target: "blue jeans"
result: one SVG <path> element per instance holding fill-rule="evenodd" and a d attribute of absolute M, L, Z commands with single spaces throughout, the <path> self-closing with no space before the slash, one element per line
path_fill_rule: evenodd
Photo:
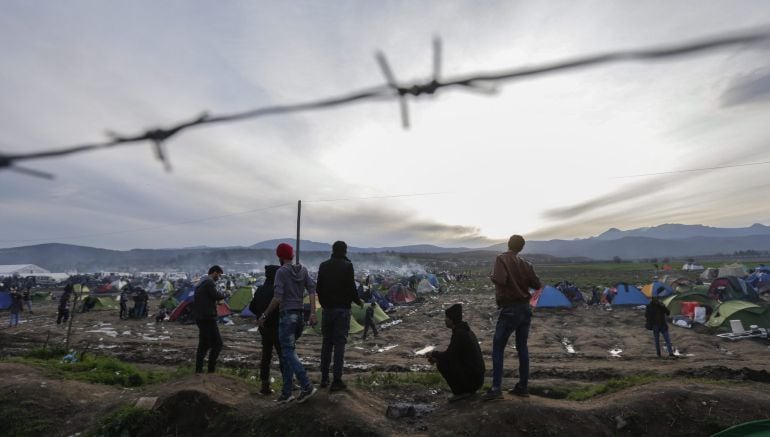
<path fill-rule="evenodd" d="M 24 302 L 27 307 L 29 312 L 32 313 L 32 301 L 30 300 Z"/>
<path fill-rule="evenodd" d="M 350 318 L 351 310 L 344 308 L 324 308 L 322 311 L 322 331 L 323 337 L 321 355 L 321 371 L 322 381 L 328 381 L 329 368 L 333 349 L 334 352 L 334 360 L 333 375 L 334 381 L 341 381 L 343 371 L 345 347 L 350 327 Z"/>
<path fill-rule="evenodd" d="M 301 333 L 304 326 L 303 311 L 301 310 L 280 311 L 278 336 L 282 354 L 284 359 L 284 364 L 282 372 L 283 381 L 282 394 L 286 396 L 291 394 L 293 377 L 295 374 L 303 389 L 309 389 L 312 385 L 300 360 L 296 353 L 295 346 L 296 339 Z"/>
<path fill-rule="evenodd" d="M 519 303 L 503 308 L 500 312 L 493 340 L 492 362 L 493 368 L 492 389 L 497 390 L 501 389 L 505 348 L 511 335 L 515 332 L 515 339 L 519 362 L 519 386 L 525 390 L 528 384 L 529 370 L 529 360 L 527 343 L 532 313 L 529 303 Z"/>
<path fill-rule="evenodd" d="M 672 345 L 671 345 L 668 328 L 668 324 L 661 326 L 653 326 L 653 333 L 657 356 L 661 357 L 660 342 L 660 334 L 662 334 L 668 351 L 669 355 L 673 355 Z"/>
<path fill-rule="evenodd" d="M 10 321 L 9 326 L 18 326 L 19 322 L 19 313 L 14 313 L 12 312 L 10 316 Z"/>

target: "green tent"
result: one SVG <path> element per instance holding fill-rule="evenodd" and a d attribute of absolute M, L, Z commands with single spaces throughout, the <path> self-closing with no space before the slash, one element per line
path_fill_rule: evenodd
<path fill-rule="evenodd" d="M 730 329 L 730 320 L 741 320 L 744 329 L 748 329 L 752 325 L 756 325 L 761 328 L 770 328 L 770 316 L 768 309 L 749 302 L 738 300 L 732 300 L 723 303 L 716 308 L 707 323 L 708 327 L 723 329 Z"/>
<path fill-rule="evenodd" d="M 360 333 L 364 331 L 364 327 L 358 323 L 351 313 L 350 322 L 349 334 L 356 334 Z M 321 329 L 322 325 L 322 308 L 318 307 L 316 311 L 316 316 L 317 322 L 315 326 L 313 326 L 313 331 L 318 334 L 322 333 Z"/>
<path fill-rule="evenodd" d="M 174 310 L 179 304 L 178 300 L 173 297 L 169 297 L 162 300 L 159 306 L 161 308 L 168 310 L 169 312 Z"/>
<path fill-rule="evenodd" d="M 359 307 L 355 304 L 351 305 L 351 315 L 359 324 L 363 325 L 365 321 L 365 316 L 367 307 L 371 304 L 365 302 L 363 308 Z M 374 320 L 376 324 L 382 323 L 382 322 L 390 319 L 390 317 L 383 311 L 379 305 L 375 305 L 374 316 Z"/>
<path fill-rule="evenodd" d="M 103 296 L 104 297 L 88 296 L 83 299 L 83 306 L 88 302 L 93 303 L 92 311 L 97 310 L 113 310 L 118 308 L 118 304 L 114 298 Z"/>
<path fill-rule="evenodd" d="M 251 301 L 253 296 L 253 292 L 252 287 L 248 286 L 244 286 L 237 289 L 228 300 L 228 304 L 232 311 L 239 312 L 241 311 L 249 305 Z"/>
<path fill-rule="evenodd" d="M 737 425 L 724 430 L 712 435 L 712 437 L 761 437 L 770 435 L 770 420 L 764 419 L 766 420 L 760 420 L 752 421 Z"/>
<path fill-rule="evenodd" d="M 718 306 L 718 302 L 708 296 L 706 292 L 692 291 L 685 293 L 672 295 L 663 299 L 662 301 L 673 315 L 681 314 L 681 302 L 699 302 L 704 305 L 709 306 L 714 309 Z"/>

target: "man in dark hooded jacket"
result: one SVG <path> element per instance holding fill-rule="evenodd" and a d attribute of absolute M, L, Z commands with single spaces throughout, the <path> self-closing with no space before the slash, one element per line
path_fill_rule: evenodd
<path fill-rule="evenodd" d="M 195 288 L 194 297 L 192 304 L 193 312 L 199 331 L 199 340 L 196 355 L 195 373 L 203 373 L 203 362 L 206 355 L 209 350 L 208 373 L 214 373 L 218 356 L 221 351 L 223 344 L 217 325 L 217 301 L 224 299 L 228 295 L 217 290 L 216 283 L 223 272 L 221 266 L 215 265 L 208 270 L 208 275 L 203 277 Z"/>
<path fill-rule="evenodd" d="M 270 386 L 270 368 L 274 349 L 279 359 L 279 364 L 283 373 L 283 360 L 278 335 L 278 326 L 279 316 L 278 311 L 273 311 L 264 321 L 264 323 L 258 329 L 261 337 L 262 351 L 260 366 L 261 394 L 268 395 L 274 393 Z M 277 265 L 269 265 L 265 267 L 265 273 L 266 279 L 263 285 L 258 287 L 249 306 L 249 310 L 254 314 L 258 316 L 264 313 L 268 307 L 274 296 L 274 284 L 276 273 L 279 268 Z"/>
<path fill-rule="evenodd" d="M 329 386 L 329 369 L 333 350 L 334 355 L 333 380 L 330 387 L 330 391 L 344 390 L 346 386 L 342 380 L 342 373 L 344 361 L 345 346 L 350 328 L 351 305 L 352 301 L 362 308 L 363 303 L 358 296 L 355 283 L 353 265 L 346 255 L 348 247 L 344 241 L 336 241 L 332 247 L 332 254 L 329 260 L 322 262 L 319 267 L 316 289 L 319 301 L 322 307 L 322 335 L 323 335 L 320 367 L 322 388 Z"/>
<path fill-rule="evenodd" d="M 434 351 L 428 355 L 429 362 L 436 365 L 439 371 L 447 382 L 453 394 L 448 401 L 453 402 L 470 396 L 482 387 L 485 371 L 485 365 L 477 338 L 467 323 L 462 320 L 462 305 L 454 304 L 445 310 L 445 325 L 452 330 L 452 336 L 448 348 L 444 352 Z"/>

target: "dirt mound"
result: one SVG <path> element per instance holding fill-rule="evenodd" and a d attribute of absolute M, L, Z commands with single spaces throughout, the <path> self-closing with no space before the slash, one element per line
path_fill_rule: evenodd
<path fill-rule="evenodd" d="M 214 400 L 204 392 L 193 390 L 183 390 L 172 394 L 161 401 L 157 409 L 162 415 L 166 423 L 166 433 L 176 435 L 191 435 L 208 428 L 210 423 L 217 417 L 230 410 L 231 408 Z"/>

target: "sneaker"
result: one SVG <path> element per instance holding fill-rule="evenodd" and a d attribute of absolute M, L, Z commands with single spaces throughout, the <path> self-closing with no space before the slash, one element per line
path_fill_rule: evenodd
<path fill-rule="evenodd" d="M 284 395 L 286 394 L 281 394 L 275 401 L 276 403 L 281 404 L 289 403 L 295 400 L 295 398 L 292 394 Z"/>
<path fill-rule="evenodd" d="M 296 399 L 298 403 L 302 403 L 314 395 L 315 395 L 318 390 L 316 387 L 311 386 L 310 388 L 301 391 L 299 396 Z"/>
<path fill-rule="evenodd" d="M 469 393 L 462 393 L 451 396 L 448 398 L 448 402 L 451 403 L 459 401 L 470 397 L 475 393 L 471 392 L 467 392 Z"/>
<path fill-rule="evenodd" d="M 499 389 L 490 389 L 481 397 L 482 401 L 499 400 L 505 399 L 502 393 Z"/>
<path fill-rule="evenodd" d="M 347 388 L 346 384 L 341 380 L 336 380 L 331 383 L 330 390 L 332 392 L 346 390 Z"/>
<path fill-rule="evenodd" d="M 517 396 L 524 397 L 528 397 L 530 396 L 528 390 L 525 388 L 523 388 L 517 383 L 514 388 L 508 390 L 509 393 Z"/>

